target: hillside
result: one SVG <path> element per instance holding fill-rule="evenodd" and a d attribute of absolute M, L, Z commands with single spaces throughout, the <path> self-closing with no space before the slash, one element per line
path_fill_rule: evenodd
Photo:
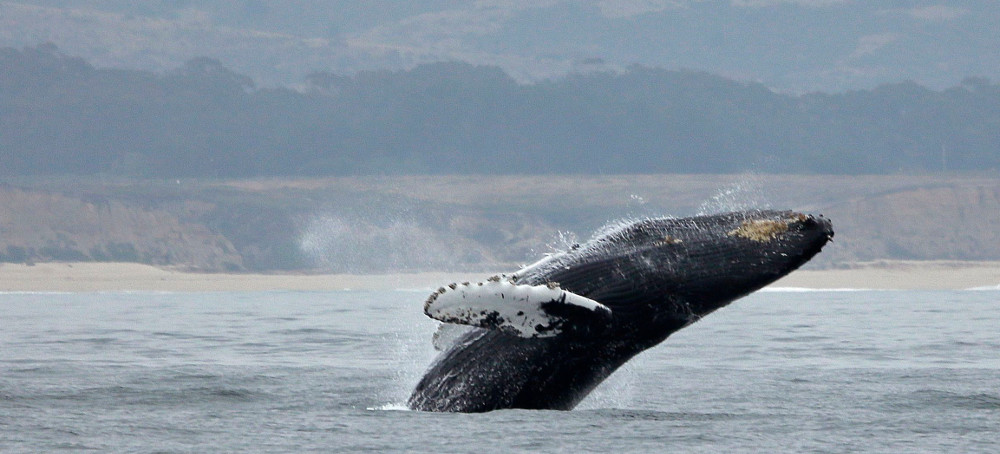
<path fill-rule="evenodd" d="M 622 176 L 436 176 L 229 180 L 123 181 L 30 180 L 0 186 L 0 262 L 79 261 L 130 261 L 205 271 L 306 271 L 367 272 L 439 270 L 476 271 L 507 269 L 540 257 L 543 253 L 589 237 L 595 229 L 615 220 L 664 215 L 680 216 L 753 207 L 791 208 L 825 215 L 833 219 L 837 234 L 834 243 L 810 266 L 830 268 L 883 259 L 930 260 L 1000 260 L 1000 178 L 964 176 L 920 176 L 668 175 Z"/>
<path fill-rule="evenodd" d="M 1000 20 L 1000 11 L 993 0 L 883 0 L 875 2 L 824 0 L 753 0 L 719 1 L 677 0 L 584 1 L 550 0 L 540 2 L 496 0 L 474 2 L 447 0 L 384 1 L 274 0 L 125 1 L 119 0 L 0 0 L 0 46 L 22 47 L 51 42 L 102 67 L 167 71 L 192 58 L 208 55 L 265 86 L 294 86 L 313 70 L 347 74 L 374 69 L 400 70 L 435 61 L 460 61 L 478 65 L 498 65 L 521 82 L 558 78 L 575 71 L 619 71 L 633 64 L 672 69 L 689 68 L 747 81 L 760 81 L 769 87 L 786 92 L 859 90 L 910 79 L 941 90 L 968 76 L 995 76 L 1000 68 L 998 35 L 992 31 Z"/>
<path fill-rule="evenodd" d="M 725 173 L 756 172 L 822 174 L 877 174 L 1000 171 L 1000 86 L 985 79 L 967 79 L 959 86 L 938 92 L 909 82 L 841 94 L 789 95 L 703 73 L 632 67 L 627 72 L 579 74 L 529 85 L 518 84 L 499 68 L 453 63 L 426 64 L 404 72 L 364 72 L 351 77 L 316 72 L 301 91 L 255 88 L 253 81 L 213 60 L 199 57 L 166 74 L 96 68 L 49 45 L 21 50 L 0 49 L 0 177 L 74 175 L 144 178 L 239 178 L 361 175 Z"/>

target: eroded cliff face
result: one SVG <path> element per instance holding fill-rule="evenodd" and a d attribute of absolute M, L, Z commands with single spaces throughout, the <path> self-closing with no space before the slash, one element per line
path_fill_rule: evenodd
<path fill-rule="evenodd" d="M 850 242 L 841 248 L 837 248 L 829 259 L 843 262 L 885 259 L 928 260 L 1000 260 L 1000 181 L 960 182 L 898 189 L 887 193 L 853 197 L 830 210 L 830 216 L 835 216 L 838 230 L 837 241 Z"/>
<path fill-rule="evenodd" d="M 508 270 L 589 237 L 602 224 L 620 219 L 771 207 L 788 208 L 825 215 L 835 223 L 836 239 L 809 267 L 832 267 L 877 260 L 1000 260 L 1000 179 L 989 177 L 931 176 L 779 176 L 665 175 L 584 177 L 553 175 L 512 177 L 371 177 L 184 182 L 34 182 L 18 187 L 0 184 L 0 262 L 79 261 L 125 261 L 206 271 L 313 271 L 351 273 L 426 271 L 490 272 Z"/>
<path fill-rule="evenodd" d="M 0 262 L 97 261 L 135 262 L 200 271 L 315 271 L 345 273 L 367 273 L 439 270 L 494 270 L 512 267 L 528 258 L 547 252 L 543 245 L 557 229 L 529 213 L 484 212 L 480 207 L 457 207 L 354 188 L 327 188 L 290 192 L 283 187 L 263 191 L 238 183 L 194 183 L 182 185 L 133 183 L 125 185 L 59 182 L 47 188 L 0 186 Z"/>
<path fill-rule="evenodd" d="M 210 230 L 205 225 L 179 219 L 178 214 L 112 199 L 90 200 L 46 191 L 28 190 L 7 187 L 0 189 L 0 261 L 15 262 L 56 261 L 107 261 L 138 262 L 159 265 L 178 265 L 186 268 L 212 270 L 243 269 L 243 259 L 226 237 Z M 191 211 L 198 211 L 197 202 L 192 202 Z"/>

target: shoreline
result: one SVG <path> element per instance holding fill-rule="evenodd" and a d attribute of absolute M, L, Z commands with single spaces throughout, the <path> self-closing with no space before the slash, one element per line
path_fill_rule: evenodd
<path fill-rule="evenodd" d="M 252 291 L 428 290 L 453 282 L 484 280 L 490 273 L 435 272 L 374 274 L 239 274 L 189 272 L 133 263 L 97 263 L 93 262 L 65 263 L 50 262 L 32 265 L 0 263 L 0 292 L 104 292 L 127 291 L 201 292 Z M 816 289 L 927 290 L 962 290 L 978 288 L 1000 289 L 1000 262 L 910 261 L 880 261 L 853 264 L 845 268 L 815 270 L 811 269 L 798 270 L 770 285 L 769 289 Z"/>
<path fill-rule="evenodd" d="M 795 271 L 770 285 L 769 288 L 801 288 L 822 290 L 828 289 L 891 290 L 939 290 L 1000 289 L 1000 262 L 924 261 L 881 260 L 874 262 L 853 263 L 849 267 L 817 270 L 809 269 Z"/>

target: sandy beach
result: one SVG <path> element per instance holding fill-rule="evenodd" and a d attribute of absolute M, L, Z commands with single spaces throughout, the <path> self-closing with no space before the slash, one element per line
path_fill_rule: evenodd
<path fill-rule="evenodd" d="M 162 291 L 185 292 L 247 291 L 299 290 L 304 291 L 426 289 L 435 288 L 445 283 L 483 278 L 482 274 L 464 275 L 460 273 L 428 272 L 423 273 L 355 275 L 349 274 L 235 274 L 186 272 L 133 263 L 40 263 L 30 266 L 19 264 L 0 264 L 0 292 L 37 291 L 72 292 L 119 291 Z"/>
<path fill-rule="evenodd" d="M 231 274 L 187 272 L 133 263 L 89 263 L 0 264 L 0 292 L 45 292 L 152 291 L 192 292 L 295 290 L 309 291 L 358 290 L 430 289 L 453 282 L 482 280 L 489 273 L 463 273 L 437 272 L 357 275 L 347 274 Z M 799 270 L 773 284 L 773 288 L 958 290 L 974 288 L 995 288 L 1000 286 L 1000 262 L 961 262 L 882 261 L 856 264 L 842 269 L 818 270 Z"/>
<path fill-rule="evenodd" d="M 880 261 L 854 264 L 845 268 L 822 270 L 799 270 L 774 283 L 771 287 L 784 288 L 841 289 L 908 290 L 957 290 L 995 288 L 1000 289 L 1000 262 L 926 261 Z"/>

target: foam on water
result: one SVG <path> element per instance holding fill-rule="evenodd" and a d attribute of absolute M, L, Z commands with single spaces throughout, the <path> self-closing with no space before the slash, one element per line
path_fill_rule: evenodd
<path fill-rule="evenodd" d="M 366 410 L 371 411 L 413 411 L 403 403 L 388 403 L 379 406 L 371 407 L 367 407 Z"/>

